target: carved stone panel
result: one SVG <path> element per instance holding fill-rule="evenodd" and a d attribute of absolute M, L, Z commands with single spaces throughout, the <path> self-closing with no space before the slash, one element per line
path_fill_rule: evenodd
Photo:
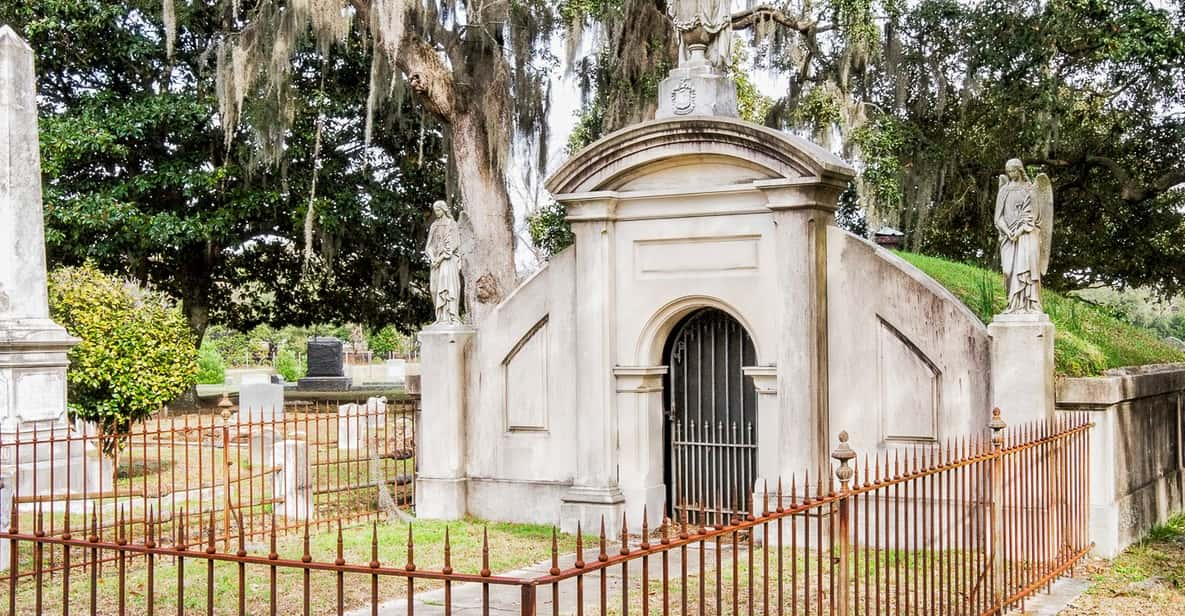
<path fill-rule="evenodd" d="M 65 412 L 65 369 L 40 369 L 24 370 L 14 370 L 15 381 L 13 389 L 13 402 L 17 414 L 25 421 L 57 419 Z"/>
<path fill-rule="evenodd" d="M 878 331 L 878 365 L 882 430 L 886 440 L 917 442 L 932 442 L 938 439 L 938 417 L 940 389 L 940 372 L 937 367 L 918 347 L 896 328 L 882 319 Z"/>
<path fill-rule="evenodd" d="M 547 407 L 547 346 L 548 328 L 546 318 L 525 335 L 503 362 L 503 370 L 505 387 L 506 428 L 511 431 L 537 431 L 546 430 L 548 426 Z"/>
<path fill-rule="evenodd" d="M 635 259 L 638 278 L 713 275 L 750 275 L 755 273 L 759 266 L 759 249 L 760 235 L 738 235 L 645 240 L 635 241 Z"/>

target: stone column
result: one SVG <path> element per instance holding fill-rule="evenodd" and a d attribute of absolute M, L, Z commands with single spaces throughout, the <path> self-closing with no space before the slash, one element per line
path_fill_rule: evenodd
<path fill-rule="evenodd" d="M 573 486 L 561 499 L 561 529 L 574 533 L 578 521 L 587 529 L 596 528 L 603 516 L 609 528 L 619 521 L 626 502 L 617 481 L 618 455 L 618 413 L 614 367 L 616 360 L 616 300 L 614 280 L 616 265 L 615 234 L 616 200 L 608 198 L 569 205 L 569 218 L 575 237 L 577 291 L 576 316 L 576 340 L 577 408 L 576 417 L 577 451 L 573 452 L 577 462 Z"/>
<path fill-rule="evenodd" d="M 1014 313 L 997 315 L 989 325 L 991 368 L 991 398 L 993 406 L 1001 409 L 1002 415 L 1010 426 L 1019 426 L 1029 422 L 1050 420 L 1054 417 L 1054 347 L 1055 327 L 1045 313 Z"/>
<path fill-rule="evenodd" d="M 417 475 L 416 492 L 416 511 L 418 517 L 451 520 L 463 518 L 467 514 L 466 437 L 468 416 L 466 406 L 466 360 L 468 348 L 477 332 L 472 328 L 461 324 L 434 324 L 420 332 L 422 377 L 421 386 L 422 391 L 419 433 L 421 438 L 416 444 Z"/>
<path fill-rule="evenodd" d="M 620 417 L 619 429 L 622 473 L 620 479 L 621 490 L 625 498 L 630 530 L 640 532 L 644 508 L 651 528 L 656 528 L 661 524 L 666 502 L 666 486 L 664 480 L 664 445 L 663 433 L 665 420 L 663 402 L 663 378 L 668 372 L 667 366 L 645 366 L 641 367 L 619 367 L 614 370 L 617 380 L 617 400 Z"/>

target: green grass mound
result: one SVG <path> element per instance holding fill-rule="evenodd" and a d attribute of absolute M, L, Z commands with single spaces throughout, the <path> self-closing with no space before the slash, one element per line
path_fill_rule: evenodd
<path fill-rule="evenodd" d="M 1063 376 L 1096 376 L 1111 368 L 1162 363 L 1185 362 L 1185 353 L 1164 341 L 1153 331 L 1127 323 L 1080 299 L 1043 289 L 1042 298 L 1046 310 L 1056 327 L 1055 356 L 1057 374 Z M 916 254 L 900 252 L 899 256 L 920 269 L 950 290 L 985 323 L 1004 309 L 1006 302 L 1005 291 L 1001 274 L 974 266 Z"/>

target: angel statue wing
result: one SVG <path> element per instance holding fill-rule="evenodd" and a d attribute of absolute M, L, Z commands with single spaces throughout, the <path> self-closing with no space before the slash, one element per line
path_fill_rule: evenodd
<path fill-rule="evenodd" d="M 1051 181 L 1046 174 L 1042 173 L 1037 175 L 1034 181 L 1034 187 L 1032 199 L 1033 208 L 1040 235 L 1040 271 L 1043 276 L 1046 272 L 1049 264 L 1052 242 L 1054 215 L 1053 194 Z"/>

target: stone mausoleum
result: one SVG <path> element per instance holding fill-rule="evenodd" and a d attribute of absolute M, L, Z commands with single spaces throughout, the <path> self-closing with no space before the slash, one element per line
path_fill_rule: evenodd
<path fill-rule="evenodd" d="M 687 57 L 662 85 L 658 119 L 626 128 L 589 145 L 551 175 L 545 186 L 566 209 L 576 242 L 524 282 L 475 328 L 440 323 L 423 331 L 423 416 L 417 502 L 420 516 L 450 518 L 469 514 L 488 519 L 560 524 L 566 531 L 628 516 L 632 528 L 640 525 L 644 508 L 652 526 L 685 506 L 694 521 L 701 507 L 709 521 L 746 509 L 751 493 L 783 477 L 824 468 L 841 429 L 850 432 L 852 449 L 867 454 L 894 447 L 936 446 L 942 439 L 981 431 L 990 419 L 992 343 L 986 326 L 948 291 L 892 253 L 836 227 L 833 214 L 854 170 L 835 155 L 803 139 L 737 119 L 734 90 L 705 57 L 703 44 L 690 44 Z M 1052 415 L 1052 403 L 1033 403 L 1008 415 L 1013 422 Z M 1026 365 L 1042 388 L 1052 381 L 1052 361 Z"/>

